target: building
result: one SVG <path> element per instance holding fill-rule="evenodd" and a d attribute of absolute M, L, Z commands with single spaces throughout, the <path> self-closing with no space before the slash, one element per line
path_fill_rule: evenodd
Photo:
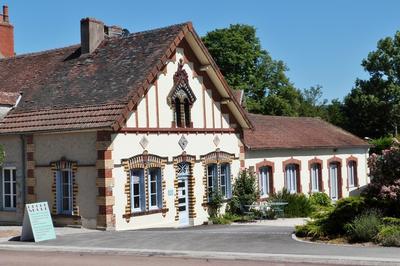
<path fill-rule="evenodd" d="M 317 118 L 297 118 L 264 116 L 249 114 L 243 107 L 243 92 L 231 90 L 190 22 L 132 34 L 115 26 L 106 26 L 103 22 L 89 18 L 81 19 L 81 44 L 37 53 L 14 56 L 13 45 L 13 29 L 5 6 L 0 27 L 0 46 L 0 51 L 4 58 L 0 60 L 0 108 L 3 116 L 0 121 L 0 142 L 5 150 L 5 159 L 1 169 L 0 204 L 0 223 L 18 223 L 22 221 L 24 203 L 48 201 L 55 224 L 79 225 L 89 228 L 124 230 L 151 227 L 198 225 L 208 220 L 207 206 L 209 191 L 220 189 L 227 200 L 231 197 L 233 184 L 241 169 L 247 168 L 258 174 L 261 199 L 285 187 L 292 192 L 310 193 L 323 190 L 335 199 L 354 193 L 368 182 L 366 160 L 369 146 L 362 140 Z"/>

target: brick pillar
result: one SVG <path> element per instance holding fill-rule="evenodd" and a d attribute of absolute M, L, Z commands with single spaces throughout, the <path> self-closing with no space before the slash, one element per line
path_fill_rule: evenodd
<path fill-rule="evenodd" d="M 113 191 L 114 181 L 112 173 L 114 163 L 112 159 L 112 152 L 111 131 L 97 131 L 97 140 L 96 144 L 97 154 L 97 162 L 96 166 L 98 174 L 96 182 L 96 185 L 98 189 L 98 195 L 96 200 L 98 208 L 97 225 L 97 229 L 107 230 L 111 230 L 115 229 L 115 216 L 113 211 L 114 201 Z"/>
<path fill-rule="evenodd" d="M 239 143 L 239 147 L 240 151 L 239 156 L 240 166 L 240 170 L 244 170 L 245 168 L 245 148 L 243 144 L 243 142 L 242 144 L 240 140 Z"/>
<path fill-rule="evenodd" d="M 33 135 L 27 135 L 26 138 L 26 149 L 27 171 L 27 180 L 26 178 L 27 194 L 26 201 L 27 203 L 31 203 L 36 202 L 37 198 L 36 191 L 36 187 L 35 168 L 34 151 L 35 149 L 33 141 Z"/>

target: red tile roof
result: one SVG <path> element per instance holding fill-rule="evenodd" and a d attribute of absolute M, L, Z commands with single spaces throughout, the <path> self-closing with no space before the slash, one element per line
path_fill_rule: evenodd
<path fill-rule="evenodd" d="M 17 100 L 20 95 L 20 93 L 8 92 L 6 92 L 0 91 L 0 105 L 6 105 L 13 106 L 15 105 Z"/>
<path fill-rule="evenodd" d="M 244 130 L 244 140 L 245 144 L 248 149 L 296 149 L 319 148 L 333 148 L 356 147 L 369 147 L 368 143 L 344 130 L 324 121 L 320 118 L 298 117 L 268 116 L 248 113 L 248 116 L 254 127 L 254 130 Z"/>

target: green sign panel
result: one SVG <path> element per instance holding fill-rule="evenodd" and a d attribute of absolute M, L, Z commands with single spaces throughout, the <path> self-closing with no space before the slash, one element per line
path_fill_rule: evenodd
<path fill-rule="evenodd" d="M 46 240 L 55 239 L 56 237 L 55 231 L 47 202 L 38 202 L 40 203 L 26 204 L 25 209 L 25 213 L 23 222 L 23 226 L 21 236 L 21 241 L 26 241 L 33 240 L 36 242 L 38 242 Z"/>

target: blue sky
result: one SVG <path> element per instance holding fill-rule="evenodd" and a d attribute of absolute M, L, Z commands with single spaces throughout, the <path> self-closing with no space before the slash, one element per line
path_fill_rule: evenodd
<path fill-rule="evenodd" d="M 10 9 L 10 18 L 15 27 L 15 38 L 16 52 L 19 54 L 55 48 L 80 42 L 79 22 L 82 17 L 95 17 L 110 25 L 119 25 L 133 32 L 159 27 L 186 21 L 192 21 L 198 33 L 202 35 L 216 28 L 226 27 L 230 24 L 241 23 L 253 25 L 257 28 L 258 34 L 264 48 L 269 51 L 273 58 L 283 60 L 289 68 L 288 76 L 297 88 L 306 88 L 318 84 L 323 86 L 324 97 L 330 99 L 337 98 L 342 99 L 351 89 L 357 77 L 365 78 L 366 74 L 360 65 L 362 59 L 375 48 L 378 40 L 386 36 L 393 36 L 396 30 L 400 30 L 400 1 L 343 0 L 319 1 L 314 0 L 238 1 L 204 1 L 142 1 L 70 0 L 66 1 L 44 0 L 27 1 L 23 0 L 0 0 L 0 4 L 8 4 Z"/>

